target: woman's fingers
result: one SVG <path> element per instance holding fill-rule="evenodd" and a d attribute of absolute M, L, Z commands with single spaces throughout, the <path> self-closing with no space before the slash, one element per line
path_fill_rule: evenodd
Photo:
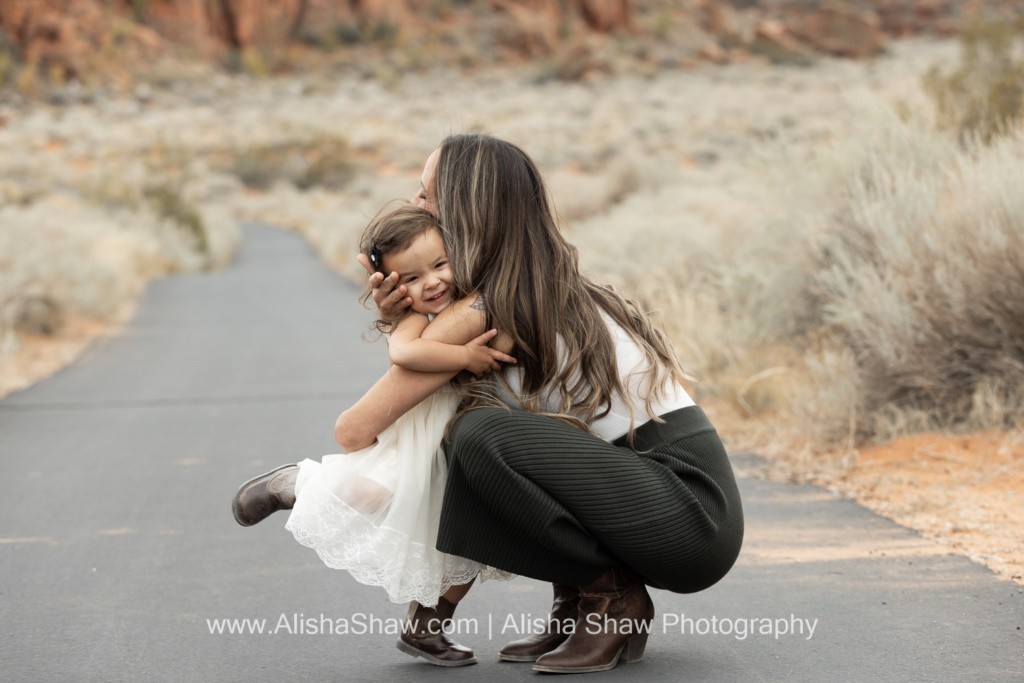
<path fill-rule="evenodd" d="M 382 299 L 378 306 L 381 315 L 384 319 L 395 320 L 403 316 L 407 309 L 412 303 L 411 297 L 406 297 L 407 290 L 403 285 L 395 288 L 393 292 Z"/>
<path fill-rule="evenodd" d="M 396 320 L 402 317 L 407 309 L 412 303 L 412 299 L 407 297 L 407 289 L 404 285 L 396 286 L 400 276 L 396 271 L 386 275 L 373 269 L 366 255 L 360 253 L 356 259 L 369 273 L 368 282 L 373 300 L 378 309 L 378 313 L 383 320 Z"/>
<path fill-rule="evenodd" d="M 372 290 L 373 299 L 379 308 L 389 297 L 393 295 L 398 278 L 397 273 L 392 273 L 385 277 L 380 273 L 375 273 L 369 277 Z M 376 280 L 376 286 L 373 284 Z"/>
<path fill-rule="evenodd" d="M 368 271 L 368 283 L 371 290 L 371 294 L 375 304 L 380 308 L 385 299 L 392 294 L 398 278 L 397 273 L 392 273 L 386 277 L 381 273 L 375 270 L 365 254 L 359 253 L 356 258 L 358 262 Z"/>
<path fill-rule="evenodd" d="M 407 288 L 403 285 L 399 286 L 394 286 L 389 296 L 393 304 L 401 301 L 406 296 Z"/>
<path fill-rule="evenodd" d="M 398 272 L 391 272 L 386 279 L 383 272 L 376 272 L 370 276 L 371 288 L 375 280 L 378 284 L 374 293 L 375 295 L 380 294 L 382 299 L 394 293 L 394 287 L 398 282 Z"/>
<path fill-rule="evenodd" d="M 391 293 L 387 295 L 387 301 L 389 305 L 395 306 L 401 303 L 404 298 L 406 298 L 406 293 L 410 290 L 406 290 L 406 286 L 402 285 L 391 290 Z M 413 299 L 411 298 L 405 303 L 409 304 L 413 303 Z"/>

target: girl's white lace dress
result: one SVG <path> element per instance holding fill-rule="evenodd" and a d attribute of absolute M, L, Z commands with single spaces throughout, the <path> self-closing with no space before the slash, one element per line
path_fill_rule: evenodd
<path fill-rule="evenodd" d="M 415 600 L 426 606 L 436 606 L 438 599 L 451 585 L 467 583 L 482 572 L 481 578 L 509 579 L 513 575 L 461 557 L 444 554 L 435 548 L 448 465 L 441 444 L 446 425 L 457 408 L 459 398 L 445 386 L 414 407 L 378 436 L 376 444 L 353 453 L 324 456 L 321 462 L 306 459 L 299 463 L 295 504 L 286 526 L 300 543 L 314 549 L 329 567 L 348 570 L 359 583 L 384 587 L 393 602 L 403 603 Z"/>

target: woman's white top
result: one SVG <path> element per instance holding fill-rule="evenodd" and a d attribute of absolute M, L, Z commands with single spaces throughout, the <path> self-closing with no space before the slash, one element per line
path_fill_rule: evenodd
<path fill-rule="evenodd" d="M 595 419 L 589 426 L 598 436 L 610 442 L 627 434 L 631 423 L 631 406 L 636 428 L 650 420 L 645 401 L 650 391 L 650 382 L 646 372 L 650 366 L 642 351 L 624 329 L 610 317 L 602 313 L 603 318 L 611 332 L 616 351 L 616 361 L 620 380 L 627 394 L 624 398 L 617 392 L 613 393 L 609 412 Z M 651 406 L 654 414 L 659 415 L 696 404 L 673 376 L 668 381 L 660 401 L 653 401 Z M 499 399 L 514 409 L 521 409 L 517 398 L 522 392 L 522 368 L 506 366 L 505 376 L 513 393 L 509 395 L 499 384 Z M 542 407 L 545 412 L 557 413 L 561 410 L 557 392 L 546 387 L 542 396 Z"/>

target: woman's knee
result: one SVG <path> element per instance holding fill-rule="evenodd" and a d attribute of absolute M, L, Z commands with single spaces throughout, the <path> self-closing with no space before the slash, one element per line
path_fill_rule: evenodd
<path fill-rule="evenodd" d="M 672 592 L 686 594 L 702 591 L 714 585 L 727 575 L 737 560 L 743 539 L 730 531 L 726 531 L 707 541 L 704 547 L 691 547 L 674 556 L 648 557 L 637 559 L 633 568 L 642 574 L 650 585 Z"/>

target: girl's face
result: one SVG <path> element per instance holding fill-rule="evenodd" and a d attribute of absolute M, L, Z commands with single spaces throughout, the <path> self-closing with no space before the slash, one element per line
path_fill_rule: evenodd
<path fill-rule="evenodd" d="M 436 199 L 434 185 L 434 178 L 437 168 L 440 149 L 436 149 L 428 158 L 426 162 L 421 176 L 420 185 L 420 189 L 410 202 L 415 206 L 427 210 L 436 217 L 437 212 Z"/>
<path fill-rule="evenodd" d="M 426 314 L 437 314 L 451 303 L 452 289 L 452 275 L 440 233 L 436 230 L 431 229 L 417 237 L 407 249 L 383 257 L 383 273 L 399 272 L 398 284 L 407 286 L 407 295 L 413 299 L 412 310 Z"/>

